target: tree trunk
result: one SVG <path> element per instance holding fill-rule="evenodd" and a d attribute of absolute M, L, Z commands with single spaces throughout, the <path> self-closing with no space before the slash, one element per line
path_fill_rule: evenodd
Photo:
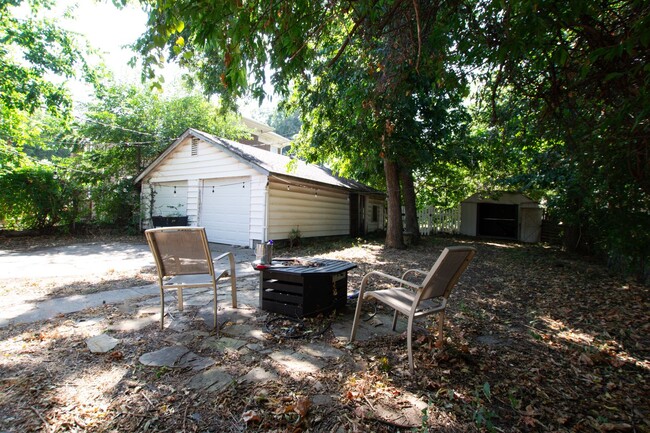
<path fill-rule="evenodd" d="M 405 247 L 403 240 L 400 193 L 399 176 L 398 167 L 396 163 L 385 158 L 383 159 L 387 190 L 387 197 L 388 217 L 387 230 L 385 244 L 386 248 L 396 248 L 401 249 Z"/>
<path fill-rule="evenodd" d="M 419 243 L 420 237 L 419 226 L 417 216 L 416 196 L 412 171 L 409 167 L 400 166 L 399 171 L 405 210 L 405 231 L 411 235 L 411 244 L 415 245 Z"/>

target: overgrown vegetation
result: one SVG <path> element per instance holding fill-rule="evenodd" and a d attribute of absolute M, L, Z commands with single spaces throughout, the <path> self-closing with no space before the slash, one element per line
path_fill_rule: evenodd
<path fill-rule="evenodd" d="M 627 0 L 605 3 L 520 0 L 505 2 L 484 1 L 432 3 L 401 0 L 345 2 L 229 2 L 217 4 L 208 0 L 141 0 L 152 23 L 136 44 L 149 86 L 161 87 L 154 70 L 168 58 L 180 64 L 207 95 L 220 95 L 223 106 L 218 107 L 197 93 L 167 98 L 144 88 L 113 83 L 104 70 L 90 67 L 78 37 L 43 19 L 52 3 L 39 0 L 20 0 L 0 5 L 0 66 L 3 78 L 0 82 L 0 174 L 3 226 L 18 229 L 74 228 L 79 222 L 133 229 L 140 214 L 134 176 L 188 126 L 233 139 L 245 134 L 221 108 L 233 108 L 241 95 L 263 98 L 268 80 L 285 100 L 281 111 L 270 118 L 279 130 L 292 135 L 301 124 L 294 151 L 310 161 L 327 163 L 341 174 L 387 189 L 389 201 L 387 246 L 403 247 L 402 229 L 416 234 L 415 204 L 451 207 L 472 193 L 516 190 L 545 201 L 548 219 L 561 225 L 565 248 L 596 256 L 616 271 L 645 280 L 650 277 L 650 108 L 650 8 L 646 2 Z M 95 101 L 77 109 L 81 117 L 71 117 L 73 103 L 65 87 L 48 79 L 52 74 L 64 78 L 81 77 L 96 87 Z M 13 5 L 30 5 L 30 16 L 18 19 Z M 400 205 L 406 208 L 403 222 Z"/>

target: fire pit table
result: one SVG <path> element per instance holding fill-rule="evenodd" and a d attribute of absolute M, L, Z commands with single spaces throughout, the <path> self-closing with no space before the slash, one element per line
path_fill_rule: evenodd
<path fill-rule="evenodd" d="M 347 261 L 313 258 L 293 258 L 289 259 L 274 259 L 270 264 L 253 266 L 260 271 L 260 287 L 259 300 L 260 308 L 266 311 L 294 317 L 306 317 L 328 312 L 344 307 L 347 299 L 347 272 L 351 269 L 356 268 L 356 264 Z"/>

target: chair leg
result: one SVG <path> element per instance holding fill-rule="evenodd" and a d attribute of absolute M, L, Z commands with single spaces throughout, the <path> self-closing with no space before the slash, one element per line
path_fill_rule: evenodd
<path fill-rule="evenodd" d="M 237 303 L 236 282 L 236 277 L 233 272 L 231 276 L 230 275 L 231 284 L 231 288 L 232 294 L 231 292 L 232 302 L 232 308 L 237 308 Z"/>
<path fill-rule="evenodd" d="M 413 375 L 414 371 L 414 365 L 412 349 L 412 342 L 413 320 L 414 320 L 413 316 L 409 316 L 408 320 L 407 333 L 407 344 L 408 350 L 409 368 L 412 375 Z"/>
<path fill-rule="evenodd" d="M 438 338 L 436 342 L 436 347 L 441 348 L 444 342 L 443 335 L 443 331 L 445 315 L 445 311 L 443 309 L 438 315 Z"/>
<path fill-rule="evenodd" d="M 164 328 L 164 291 L 162 288 L 160 292 L 161 300 L 160 320 L 160 327 L 162 331 Z"/>
<path fill-rule="evenodd" d="M 218 330 L 217 309 L 217 285 L 216 282 L 213 286 L 213 298 L 214 296 L 213 305 L 213 329 L 215 329 L 217 333 L 217 337 L 218 335 Z"/>
<path fill-rule="evenodd" d="M 358 325 L 358 321 L 360 317 L 362 304 L 363 302 L 363 295 L 361 292 L 357 300 L 357 304 L 354 317 L 351 334 L 350 337 L 350 342 L 354 341 L 356 334 L 356 330 Z"/>
<path fill-rule="evenodd" d="M 183 303 L 183 289 L 180 287 L 178 287 L 177 290 L 178 303 L 179 307 L 179 311 L 183 311 L 184 308 Z"/>
<path fill-rule="evenodd" d="M 392 331 L 394 331 L 396 330 L 396 326 L 398 314 L 398 311 L 396 310 L 395 309 L 392 324 Z"/>

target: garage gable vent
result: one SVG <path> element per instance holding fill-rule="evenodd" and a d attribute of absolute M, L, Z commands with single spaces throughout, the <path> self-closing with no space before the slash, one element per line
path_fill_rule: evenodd
<path fill-rule="evenodd" d="M 197 156 L 198 154 L 198 145 L 199 139 L 197 138 L 192 138 L 191 147 L 191 156 Z"/>

